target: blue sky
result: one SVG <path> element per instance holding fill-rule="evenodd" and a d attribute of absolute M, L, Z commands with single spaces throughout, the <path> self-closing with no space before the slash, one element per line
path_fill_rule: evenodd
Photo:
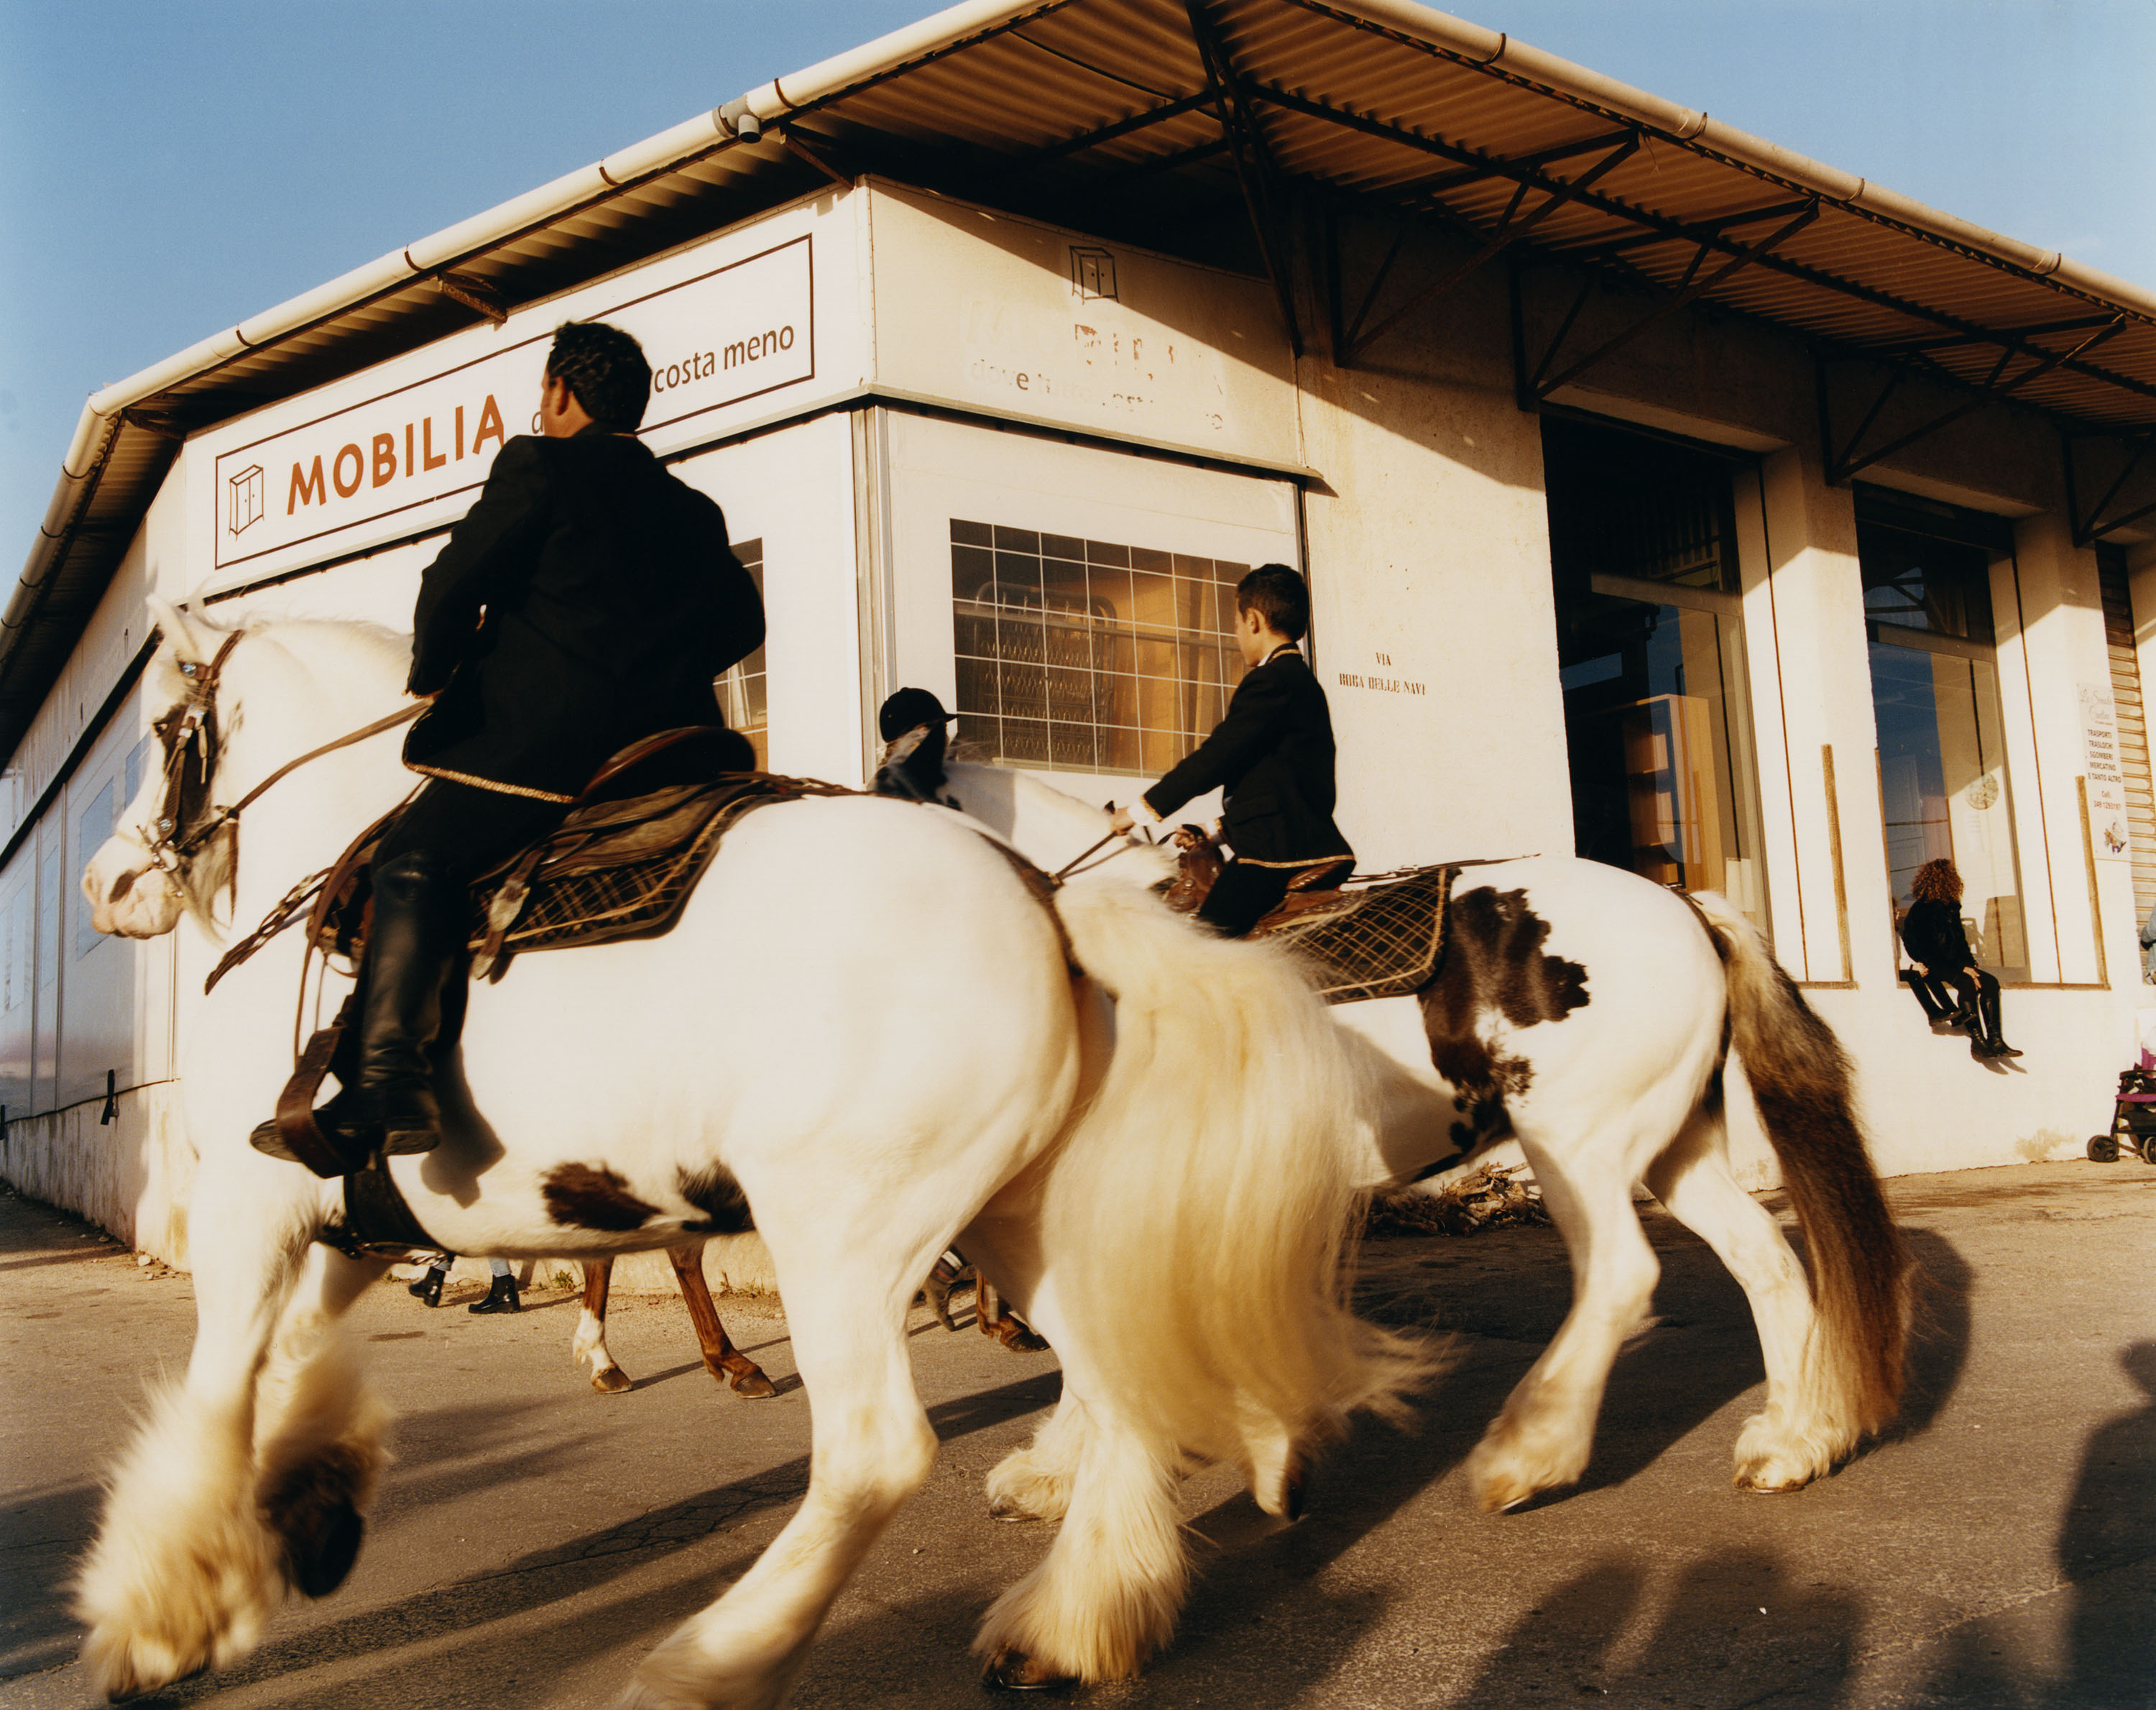
<path fill-rule="evenodd" d="M 932 0 L 0 0 L 0 581 L 11 580 L 30 544 L 87 394 L 345 270 L 933 8 Z M 1491 0 L 1462 14 L 1968 218 L 2136 280 L 2156 285 L 2156 0 Z"/>

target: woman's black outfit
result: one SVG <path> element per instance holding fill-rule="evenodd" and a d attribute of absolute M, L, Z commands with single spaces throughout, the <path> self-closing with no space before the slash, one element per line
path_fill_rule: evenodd
<path fill-rule="evenodd" d="M 1900 930 L 1902 942 L 1912 961 L 1923 965 L 1931 981 L 1952 987 L 1961 1007 L 1951 1019 L 1969 1031 L 1972 1055 L 1979 1057 L 2018 1056 L 2023 1055 L 2005 1044 L 2001 1035 L 1999 989 L 1996 978 L 1976 967 L 1956 904 L 1937 899 L 1914 902 L 1904 916 Z"/>

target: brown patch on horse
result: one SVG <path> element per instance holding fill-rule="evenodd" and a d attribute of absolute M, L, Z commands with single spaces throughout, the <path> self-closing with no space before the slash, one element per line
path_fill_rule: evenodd
<path fill-rule="evenodd" d="M 1518 1029 L 1559 1019 L 1589 1003 L 1584 967 L 1543 952 L 1550 926 L 1527 906 L 1524 891 L 1498 891 L 1487 886 L 1455 896 L 1451 900 L 1444 958 L 1436 977 L 1419 996 L 1434 1067 L 1455 1089 L 1455 1106 L 1462 1119 L 1453 1122 L 1450 1137 L 1462 1155 L 1512 1132 L 1505 1101 L 1524 1094 L 1532 1082 L 1532 1067 L 1524 1058 L 1497 1055 L 1477 1029 L 1493 1012 Z"/>
<path fill-rule="evenodd" d="M 716 1164 L 696 1173 L 677 1168 L 677 1190 L 684 1199 L 706 1214 L 703 1221 L 683 1224 L 683 1231 L 690 1234 L 742 1234 L 755 1229 L 752 1210 L 736 1176 L 723 1165 Z"/>
<path fill-rule="evenodd" d="M 558 1225 L 603 1232 L 626 1232 L 638 1230 L 650 1218 L 659 1214 L 659 1209 L 641 1200 L 630 1192 L 625 1179 L 611 1169 L 566 1163 L 548 1172 L 542 1192 L 551 1219 Z"/>

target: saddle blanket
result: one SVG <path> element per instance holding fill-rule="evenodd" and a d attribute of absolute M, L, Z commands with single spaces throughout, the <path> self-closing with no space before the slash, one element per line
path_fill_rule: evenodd
<path fill-rule="evenodd" d="M 1250 936 L 1285 945 L 1314 971 L 1320 996 L 1333 1005 L 1417 993 L 1435 978 L 1444 954 L 1450 896 L 1459 865 L 1422 868 L 1389 881 L 1322 893 L 1262 921 Z"/>

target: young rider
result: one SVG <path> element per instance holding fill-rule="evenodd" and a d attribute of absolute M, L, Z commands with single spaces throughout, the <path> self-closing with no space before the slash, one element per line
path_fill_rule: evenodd
<path fill-rule="evenodd" d="M 480 496 L 421 578 L 408 692 L 437 696 L 405 742 L 405 763 L 431 779 L 383 838 L 373 858 L 371 940 L 363 977 L 357 1074 L 321 1116 L 350 1157 L 429 1151 L 439 1139 L 430 1052 L 439 1029 L 443 987 L 465 947 L 470 881 L 554 828 L 585 783 L 623 747 L 665 728 L 721 722 L 713 680 L 763 639 L 761 597 L 732 552 L 719 506 L 667 472 L 634 434 L 650 396 L 651 369 L 633 337 L 604 324 L 567 322 L 557 331 L 542 381 L 540 436 L 516 436 L 501 447 Z"/>
<path fill-rule="evenodd" d="M 1219 786 L 1225 788 L 1222 828 L 1233 853 L 1197 914 L 1224 936 L 1240 937 L 1280 903 L 1292 882 L 1320 869 L 1352 868 L 1353 853 L 1335 824 L 1335 744 L 1324 693 L 1297 648 L 1310 622 L 1310 594 L 1301 574 L 1276 562 L 1254 568 L 1238 583 L 1235 640 L 1247 670 L 1221 722 L 1201 745 L 1132 804 L 1115 813 L 1116 830 L 1163 822 L 1190 799 Z"/>

